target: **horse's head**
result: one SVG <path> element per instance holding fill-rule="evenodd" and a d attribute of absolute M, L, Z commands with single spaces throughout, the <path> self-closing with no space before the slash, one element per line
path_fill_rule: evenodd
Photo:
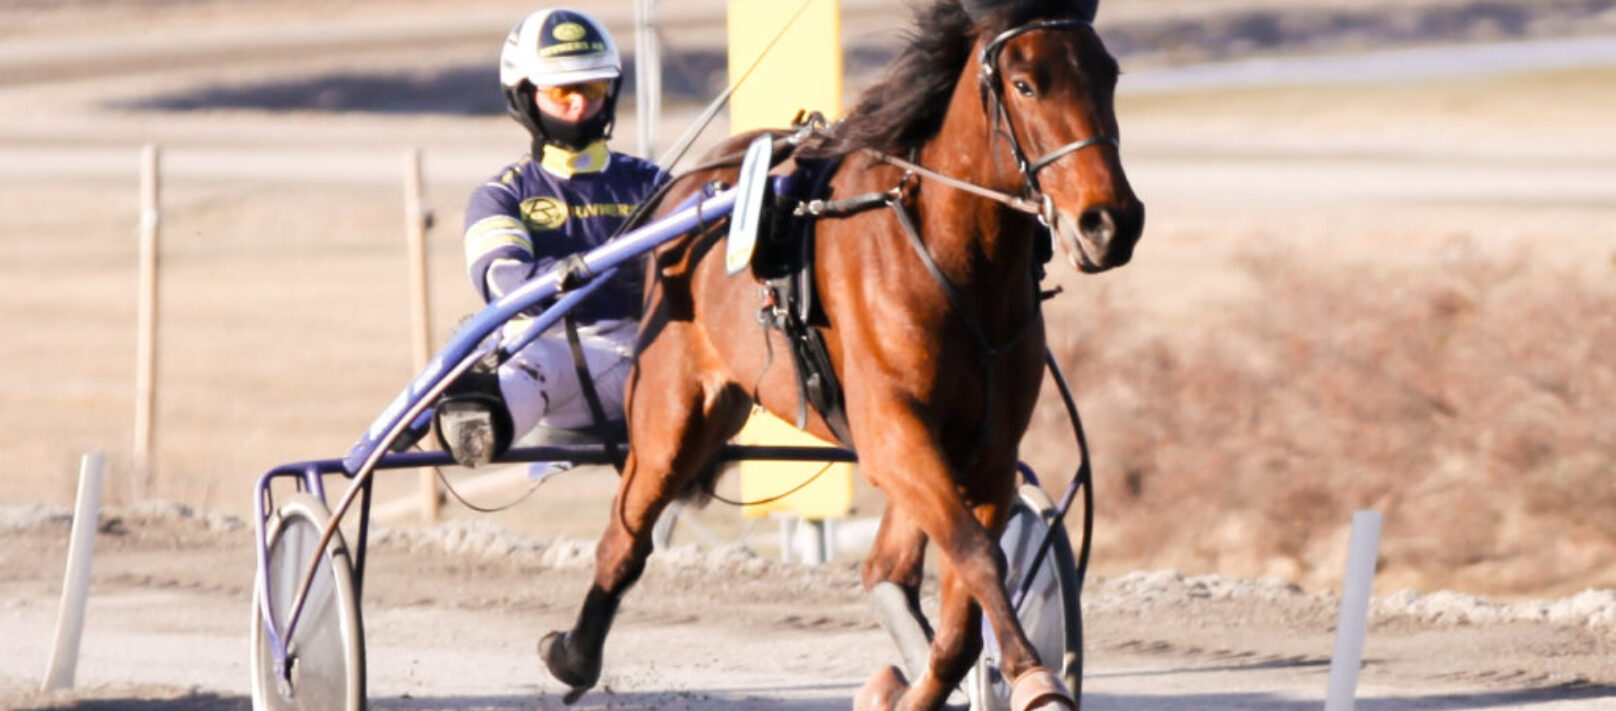
<path fill-rule="evenodd" d="M 1009 9 L 978 1 L 965 4 L 971 14 L 996 12 L 994 23 L 984 14 L 981 25 L 990 28 L 976 42 L 982 95 L 992 130 L 1006 134 L 1027 197 L 1042 203 L 1042 216 L 1074 267 L 1085 272 L 1098 272 L 1128 263 L 1141 234 L 1145 210 L 1129 184 L 1120 161 L 1114 91 L 1120 70 L 1092 26 L 1093 5 L 1082 2 L 1047 3 L 1061 7 L 1059 13 L 1027 19 L 1026 3 L 1008 3 Z"/>

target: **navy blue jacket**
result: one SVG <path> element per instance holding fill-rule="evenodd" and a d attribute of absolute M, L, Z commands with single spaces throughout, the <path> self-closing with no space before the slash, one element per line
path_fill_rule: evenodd
<path fill-rule="evenodd" d="M 528 155 L 505 168 L 473 193 L 466 211 L 464 242 L 469 277 L 485 301 L 493 301 L 549 269 L 559 259 L 604 244 L 648 196 L 667 178 L 667 174 L 649 161 L 609 151 L 602 140 L 577 153 L 547 145 L 540 161 Z M 616 277 L 574 310 L 573 315 L 582 323 L 603 319 L 639 318 L 643 269 L 632 263 L 623 265 Z"/>

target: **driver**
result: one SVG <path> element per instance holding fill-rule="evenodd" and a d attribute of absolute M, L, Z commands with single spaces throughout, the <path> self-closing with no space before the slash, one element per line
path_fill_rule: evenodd
<path fill-rule="evenodd" d="M 534 277 L 564 266 L 564 259 L 605 243 L 668 176 L 653 163 L 608 149 L 622 79 L 620 56 L 614 41 L 597 19 L 577 10 L 554 8 L 530 13 L 506 38 L 500 58 L 500 79 L 509 114 L 531 135 L 531 150 L 474 191 L 466 211 L 463 243 L 471 282 L 485 302 L 492 302 Z M 461 466 L 484 465 L 537 425 L 576 430 L 598 424 L 583 392 L 565 334 L 556 329 L 536 339 L 493 373 L 479 367 L 463 375 L 436 406 L 439 441 Z M 622 421 L 623 397 L 641 306 L 640 273 L 630 264 L 572 311 L 591 380 L 608 421 Z M 530 321 L 524 316 L 505 326 L 507 337 L 523 332 Z"/>

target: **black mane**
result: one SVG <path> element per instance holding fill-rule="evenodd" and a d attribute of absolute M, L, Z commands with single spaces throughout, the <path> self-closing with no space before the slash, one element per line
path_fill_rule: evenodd
<path fill-rule="evenodd" d="M 907 44 L 887 68 L 881 80 L 864 91 L 848 114 L 830 129 L 831 136 L 805 148 L 812 155 L 841 155 L 865 148 L 900 154 L 924 143 L 939 132 L 959 76 L 970 57 L 979 33 L 996 33 L 1049 11 L 1054 3 L 1032 1 L 1010 2 L 984 19 L 979 27 L 957 0 L 939 0 L 928 7 L 915 7 L 913 25 L 907 34 Z"/>

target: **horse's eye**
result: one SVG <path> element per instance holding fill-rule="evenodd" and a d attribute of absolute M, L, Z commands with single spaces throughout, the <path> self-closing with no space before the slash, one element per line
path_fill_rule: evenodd
<path fill-rule="evenodd" d="M 1018 79 L 1013 82 L 1012 85 L 1021 96 L 1029 97 L 1033 96 L 1035 92 L 1032 86 L 1027 81 Z"/>

